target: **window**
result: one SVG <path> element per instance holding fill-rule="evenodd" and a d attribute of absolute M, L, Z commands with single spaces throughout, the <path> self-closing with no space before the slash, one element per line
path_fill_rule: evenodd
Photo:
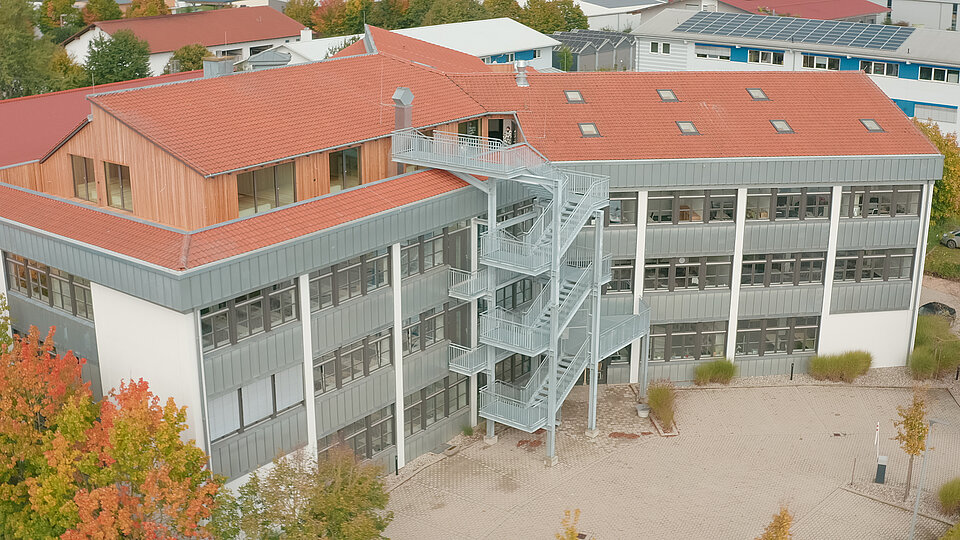
<path fill-rule="evenodd" d="M 624 292 L 629 292 L 633 290 L 634 274 L 634 259 L 619 259 L 613 260 L 611 269 L 612 275 L 612 279 L 603 289 L 605 293 Z"/>
<path fill-rule="evenodd" d="M 956 69 L 940 68 L 925 66 L 921 66 L 919 72 L 919 79 L 943 82 L 956 83 L 960 82 L 960 70 Z"/>
<path fill-rule="evenodd" d="M 819 321 L 819 317 L 791 317 L 787 318 L 739 320 L 736 341 L 736 355 L 761 356 L 773 354 L 791 354 L 816 351 L 816 347 Z"/>
<path fill-rule="evenodd" d="M 72 167 L 75 197 L 88 201 L 96 203 L 98 200 L 96 182 L 94 170 L 94 163 L 92 159 L 74 155 L 70 155 Z"/>
<path fill-rule="evenodd" d="M 705 45 L 696 44 L 695 47 L 695 53 L 698 58 L 712 59 L 729 61 L 731 58 L 731 51 L 730 47 L 726 47 Z"/>
<path fill-rule="evenodd" d="M 783 65 L 784 61 L 784 52 L 779 51 L 748 50 L 748 62 L 775 65 Z"/>
<path fill-rule="evenodd" d="M 598 129 L 594 123 L 580 123 L 578 124 L 582 137 L 599 137 L 600 135 Z"/>
<path fill-rule="evenodd" d="M 669 89 L 658 89 L 657 92 L 662 102 L 680 102 L 676 95 L 674 91 Z"/>
<path fill-rule="evenodd" d="M 250 47 L 250 56 L 252 56 L 268 50 L 274 46 L 272 45 L 263 45 L 259 46 L 254 46 Z"/>
<path fill-rule="evenodd" d="M 726 321 L 715 321 L 717 322 L 681 323 L 651 325 L 651 339 L 652 361 L 693 360 L 698 360 L 708 358 L 722 358 L 725 354 L 727 327 Z"/>
<path fill-rule="evenodd" d="M 741 286 L 758 286 L 797 285 L 805 283 L 823 283 L 825 253 L 821 252 L 807 253 L 796 253 L 760 254 L 743 255 Z"/>
<path fill-rule="evenodd" d="M 566 99 L 568 103 L 586 103 L 580 91 L 574 90 L 565 90 L 564 92 Z"/>
<path fill-rule="evenodd" d="M 685 121 L 677 121 L 676 123 L 678 127 L 683 135 L 698 135 L 700 134 L 693 122 Z"/>
<path fill-rule="evenodd" d="M 462 136 L 473 137 L 479 136 L 479 122 L 478 118 L 473 120 L 466 121 L 458 124 L 458 134 Z M 512 59 L 511 59 L 506 60 L 511 63 Z"/>
<path fill-rule="evenodd" d="M 957 108 L 953 107 L 924 104 L 916 104 L 914 114 L 916 118 L 936 121 L 940 122 L 957 123 Z"/>
<path fill-rule="evenodd" d="M 208 400 L 208 414 L 211 439 L 217 440 L 242 431 L 266 419 L 272 418 L 304 403 L 303 371 L 301 366 L 297 365 L 244 385 L 238 389 Z"/>
<path fill-rule="evenodd" d="M 272 329 L 283 324 L 299 319 L 297 284 L 295 280 L 288 280 L 270 286 L 264 289 L 251 292 L 221 303 L 200 310 L 202 344 L 204 353 L 236 342 L 240 340 Z"/>
<path fill-rule="evenodd" d="M 416 353 L 445 340 L 445 317 L 448 309 L 446 305 L 442 307 L 432 308 L 423 312 L 419 316 L 409 318 L 403 321 L 401 339 L 404 355 Z"/>
<path fill-rule="evenodd" d="M 825 219 L 829 218 L 829 212 L 831 193 L 829 186 L 805 188 L 751 188 L 747 190 L 746 213 L 746 220 L 788 220 Z"/>
<path fill-rule="evenodd" d="M 787 121 L 783 120 L 769 120 L 778 133 L 784 134 L 793 133 L 795 132 L 793 130 Z"/>
<path fill-rule="evenodd" d="M 730 280 L 732 260 L 730 256 L 704 256 L 700 257 L 684 257 L 647 259 L 644 268 L 644 291 L 673 291 L 679 289 L 687 289 L 700 290 L 716 288 L 725 288 L 730 286 Z"/>
<path fill-rule="evenodd" d="M 424 430 L 433 424 L 467 407 L 469 391 L 469 379 L 463 375 L 455 374 L 427 386 L 406 396 L 403 401 L 405 413 L 405 434 L 409 436 Z"/>
<path fill-rule="evenodd" d="M 511 310 L 523 305 L 533 300 L 533 280 L 530 278 L 524 278 L 497 289 L 495 296 L 496 305 L 505 309 Z"/>
<path fill-rule="evenodd" d="M 898 76 L 899 64 L 895 63 L 878 62 L 870 61 L 860 61 L 860 70 L 869 74 L 896 77 Z"/>
<path fill-rule="evenodd" d="M 361 152 L 360 146 L 330 153 L 329 158 L 330 184 L 330 193 L 335 193 L 347 189 L 359 186 L 361 183 L 361 164 L 360 160 Z"/>
<path fill-rule="evenodd" d="M 683 191 L 666 191 L 650 192 L 648 196 L 648 223 L 671 223 L 675 224 L 686 223 L 733 222 L 736 205 L 736 190 L 685 190 Z"/>
<path fill-rule="evenodd" d="M 6 253 L 4 257 L 5 261 L 8 290 L 16 292 L 56 309 L 90 321 L 94 320 L 90 282 L 86 279 L 17 255 Z"/>
<path fill-rule="evenodd" d="M 347 447 L 360 459 L 370 459 L 394 445 L 394 406 L 390 405 L 319 439 L 318 444 L 318 455 L 321 459 L 325 459 L 332 448 L 339 445 Z"/>
<path fill-rule="evenodd" d="M 844 186 L 842 190 L 840 215 L 847 218 L 880 217 L 893 217 L 902 215 L 915 216 L 919 214 L 921 186 L 917 185 L 907 186 Z"/>
<path fill-rule="evenodd" d="M 860 119 L 860 121 L 865 128 L 870 132 L 882 132 L 884 131 L 877 121 L 873 119 Z"/>
<path fill-rule="evenodd" d="M 381 249 L 310 273 L 309 277 L 310 291 L 310 307 L 312 312 L 339 305 L 347 300 L 367 294 L 373 291 L 389 285 L 389 254 L 387 249 Z"/>
<path fill-rule="evenodd" d="M 458 222 L 458 223 L 445 228 L 432 231 L 418 237 L 413 238 L 400 244 L 400 273 L 402 278 L 417 275 L 456 260 L 458 255 L 452 251 L 447 254 L 446 246 L 451 234 L 463 229 L 466 222 Z"/>
<path fill-rule="evenodd" d="M 239 217 L 249 216 L 293 203 L 296 199 L 295 192 L 295 167 L 293 162 L 273 166 L 243 173 L 237 174 Z"/>
<path fill-rule="evenodd" d="M 758 88 L 746 88 L 747 91 L 753 100 L 758 101 L 762 101 L 769 100 L 765 93 L 762 89 Z"/>
<path fill-rule="evenodd" d="M 804 54 L 802 57 L 802 63 L 803 67 L 808 68 L 827 70 L 840 70 L 840 59 L 834 57 L 820 56 Z"/>
<path fill-rule="evenodd" d="M 532 358 L 521 354 L 516 353 L 498 362 L 495 366 L 495 376 L 497 380 L 501 380 L 505 382 L 512 382 L 520 378 L 528 373 L 532 370 Z"/>
<path fill-rule="evenodd" d="M 905 249 L 868 250 L 838 251 L 835 268 L 834 281 L 841 282 L 884 281 L 895 280 L 909 280 L 912 276 L 914 250 L 907 248 Z"/>
<path fill-rule="evenodd" d="M 340 388 L 353 381 L 368 376 L 372 373 L 393 364 L 392 347 L 392 333 L 389 327 L 361 339 L 324 354 L 314 359 L 314 393 L 321 394 Z"/>
<path fill-rule="evenodd" d="M 104 162 L 108 202 L 109 206 L 132 212 L 133 208 L 129 167 L 122 165 Z"/>
<path fill-rule="evenodd" d="M 534 49 L 534 59 L 541 58 L 541 56 L 542 52 L 541 49 Z"/>
<path fill-rule="evenodd" d="M 637 221 L 637 194 L 634 192 L 611 192 L 609 196 L 610 198 L 610 204 L 607 211 L 607 225 L 636 225 Z"/>

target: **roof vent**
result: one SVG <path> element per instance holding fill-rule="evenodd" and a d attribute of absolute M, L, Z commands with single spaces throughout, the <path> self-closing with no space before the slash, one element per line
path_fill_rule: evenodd
<path fill-rule="evenodd" d="M 236 56 L 210 56 L 203 58 L 203 68 L 204 78 L 213 78 L 233 74 L 234 61 L 236 60 Z"/>
<path fill-rule="evenodd" d="M 518 87 L 528 87 L 529 85 L 528 79 L 526 73 L 526 68 L 527 64 L 525 60 L 520 60 L 515 63 L 516 73 L 516 81 Z"/>

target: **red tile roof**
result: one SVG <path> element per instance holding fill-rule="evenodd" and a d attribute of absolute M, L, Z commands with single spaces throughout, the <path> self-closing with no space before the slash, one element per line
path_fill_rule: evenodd
<path fill-rule="evenodd" d="M 178 81 L 201 77 L 202 70 L 152 77 L 92 87 L 88 87 L 0 101 L 0 126 L 17 126 L 17 129 L 3 130 L 4 136 L 0 136 L 0 167 L 7 166 L 40 159 L 84 121 L 91 111 L 91 106 L 86 96 L 90 94 Z"/>
<path fill-rule="evenodd" d="M 445 171 L 425 170 L 333 195 L 315 199 L 267 213 L 194 232 L 180 232 L 132 219 L 122 215 L 16 188 L 0 183 L 0 217 L 5 219 L 173 270 L 185 270 L 316 232 L 464 187 L 466 183 Z"/>
<path fill-rule="evenodd" d="M 719 0 L 726 4 L 754 14 L 767 13 L 771 10 L 775 15 L 814 19 L 833 20 L 882 13 L 887 13 L 888 9 L 869 0 Z M 760 11 L 761 7 L 765 11 Z"/>
<path fill-rule="evenodd" d="M 446 73 L 466 73 L 487 72 L 491 70 L 489 66 L 477 57 L 417 39 L 408 37 L 379 28 L 367 25 L 367 30 L 373 41 L 377 52 L 401 58 L 434 68 Z M 372 52 L 367 50 L 362 39 L 339 52 L 335 57 L 343 57 Z"/>
<path fill-rule="evenodd" d="M 261 6 L 257 7 L 220 9 L 189 13 L 94 22 L 91 26 L 96 26 L 109 35 L 124 29 L 129 30 L 150 44 L 150 53 L 169 52 L 189 44 L 200 43 L 205 46 L 211 46 L 290 37 L 298 37 L 303 25 L 271 7 Z"/>

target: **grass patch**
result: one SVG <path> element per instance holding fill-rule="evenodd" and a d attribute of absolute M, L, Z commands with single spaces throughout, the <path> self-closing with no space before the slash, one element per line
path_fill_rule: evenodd
<path fill-rule="evenodd" d="M 718 383 L 726 385 L 731 381 L 735 374 L 735 365 L 732 361 L 725 359 L 719 359 L 698 365 L 695 369 L 695 385 L 702 385 L 712 383 Z"/>
<path fill-rule="evenodd" d="M 812 358 L 809 369 L 809 374 L 818 380 L 840 381 L 850 383 L 867 372 L 872 362 L 872 355 L 865 351 L 850 351 L 832 355 L 819 355 Z"/>
<path fill-rule="evenodd" d="M 649 384 L 647 391 L 647 400 L 651 412 L 660 423 L 663 429 L 672 431 L 675 415 L 676 390 L 672 382 L 666 379 L 659 379 Z"/>
<path fill-rule="evenodd" d="M 945 514 L 952 515 L 960 512 L 960 476 L 943 484 L 938 491 L 938 497 Z"/>
<path fill-rule="evenodd" d="M 472 426 L 466 425 L 462 427 L 462 433 L 466 436 L 472 436 L 474 433 L 474 429 Z"/>
<path fill-rule="evenodd" d="M 918 317 L 916 332 L 916 346 L 925 346 L 938 347 L 945 341 L 956 339 L 952 334 L 950 330 L 950 322 L 947 318 L 937 315 L 922 315 Z"/>
<path fill-rule="evenodd" d="M 960 249 L 951 249 L 938 243 L 943 233 L 960 228 L 960 218 L 955 216 L 938 223 L 930 224 L 926 249 L 925 272 L 941 278 L 960 281 Z"/>
<path fill-rule="evenodd" d="M 939 378 L 955 371 L 960 363 L 960 339 L 950 331 L 950 320 L 937 315 L 924 315 L 918 317 L 915 348 L 908 361 L 908 365 L 914 378 L 920 380 Z"/>

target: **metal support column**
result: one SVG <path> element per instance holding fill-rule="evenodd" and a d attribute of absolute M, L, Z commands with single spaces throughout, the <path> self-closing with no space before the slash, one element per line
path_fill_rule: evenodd
<path fill-rule="evenodd" d="M 598 430 L 596 425 L 597 415 L 598 383 L 600 364 L 602 360 L 600 356 L 600 305 L 602 288 L 601 284 L 603 243 L 603 228 L 604 212 L 601 210 L 594 213 L 594 254 L 593 258 L 594 272 L 594 286 L 591 325 L 591 360 L 588 364 L 591 372 L 588 405 L 588 423 L 586 435 L 592 438 L 598 436 Z"/>
<path fill-rule="evenodd" d="M 643 400 L 646 398 L 648 382 L 648 375 L 649 371 L 648 368 L 650 341 L 649 333 L 638 342 L 641 343 L 641 369 L 640 392 L 640 396 Z"/>
<path fill-rule="evenodd" d="M 560 305 L 560 261 L 561 225 L 560 216 L 563 206 L 561 183 L 558 179 L 553 190 L 553 206 L 552 225 L 550 278 L 551 294 L 550 341 L 548 352 L 547 390 L 548 394 L 547 405 L 547 426 L 546 465 L 551 466 L 557 463 L 556 450 L 556 433 L 558 389 L 558 374 L 559 356 L 561 349 L 559 331 Z"/>
<path fill-rule="evenodd" d="M 491 177 L 487 180 L 489 186 L 486 223 L 488 232 L 488 238 L 494 242 L 498 241 L 495 234 L 497 223 L 497 178 Z M 496 304 L 496 270 L 492 267 L 488 267 L 487 276 L 488 283 L 485 297 L 487 313 L 492 313 Z M 496 378 L 495 372 L 496 366 L 496 348 L 492 346 L 487 346 L 487 391 L 494 391 Z M 484 441 L 488 444 L 494 444 L 498 441 L 495 432 L 495 422 L 487 417 L 486 422 L 486 434 Z"/>

